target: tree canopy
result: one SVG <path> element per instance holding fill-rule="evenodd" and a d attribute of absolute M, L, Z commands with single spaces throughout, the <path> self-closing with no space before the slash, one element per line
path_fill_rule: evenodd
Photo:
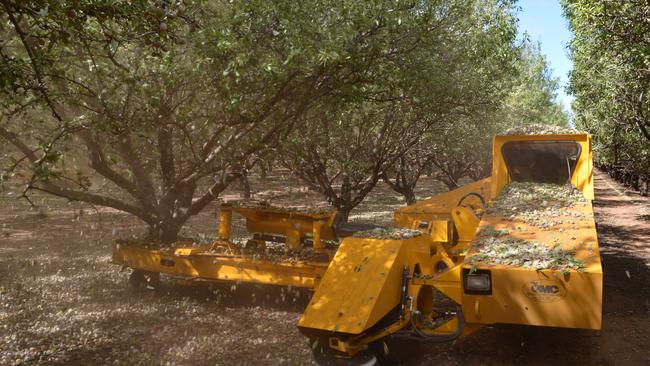
<path fill-rule="evenodd" d="M 575 96 L 574 108 L 576 125 L 594 135 L 596 158 L 601 164 L 620 166 L 624 169 L 649 175 L 650 171 L 650 63 L 650 22 L 650 4 L 642 0 L 621 1 L 608 1 L 564 0 L 562 4 L 574 35 L 569 49 L 574 65 L 570 80 L 570 90 Z"/>
<path fill-rule="evenodd" d="M 138 217 L 149 226 L 148 238 L 165 242 L 175 241 L 185 221 L 203 209 L 270 152 L 306 183 L 321 192 L 344 218 L 380 180 L 401 169 L 405 185 L 413 187 L 420 173 L 410 174 L 414 156 L 422 157 L 426 168 L 435 156 L 439 167 L 454 165 L 441 157 L 452 156 L 469 164 L 458 174 L 480 176 L 485 169 L 476 165 L 490 134 L 502 125 L 536 122 L 562 123 L 553 94 L 557 86 L 537 48 L 517 44 L 513 1 L 492 0 L 342 2 L 325 0 L 155 2 L 142 0 L 129 2 L 27 0 L 23 1 L 1 0 L 0 29 L 0 136 L 7 144 L 2 146 L 2 181 L 22 184 L 22 196 L 28 199 L 34 189 L 68 199 L 115 208 Z"/>

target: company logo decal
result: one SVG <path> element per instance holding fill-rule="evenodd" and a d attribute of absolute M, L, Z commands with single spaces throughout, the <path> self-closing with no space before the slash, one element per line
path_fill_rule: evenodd
<path fill-rule="evenodd" d="M 542 302 L 553 302 L 562 300 L 566 295 L 566 291 L 564 288 L 559 282 L 546 280 L 536 280 L 524 284 L 523 289 L 524 294 L 533 301 Z"/>

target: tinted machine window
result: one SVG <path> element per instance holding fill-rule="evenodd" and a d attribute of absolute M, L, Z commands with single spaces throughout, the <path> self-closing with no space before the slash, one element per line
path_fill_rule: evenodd
<path fill-rule="evenodd" d="M 531 182 L 565 184 L 569 182 L 574 171 L 581 152 L 581 147 L 577 142 L 571 141 L 512 141 L 505 143 L 502 147 L 502 153 L 512 181 L 523 182 Z"/>

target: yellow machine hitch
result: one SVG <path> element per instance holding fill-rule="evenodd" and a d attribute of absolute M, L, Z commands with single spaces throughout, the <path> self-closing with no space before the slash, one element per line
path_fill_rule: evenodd
<path fill-rule="evenodd" d="M 136 276 L 166 274 L 190 283 L 219 282 L 228 281 L 299 287 L 314 290 L 313 295 L 298 323 L 299 330 L 310 339 L 316 361 L 326 364 L 371 363 L 370 352 L 387 337 L 426 342 L 450 341 L 476 331 L 486 324 L 503 323 L 574 328 L 600 329 L 602 308 L 602 273 L 592 208 L 593 186 L 591 140 L 587 134 L 555 135 L 495 136 L 493 143 L 492 173 L 490 177 L 396 210 L 393 228 L 378 229 L 358 224 L 338 225 L 333 212 L 304 212 L 265 206 L 222 205 L 219 217 L 218 240 L 203 246 L 179 245 L 165 249 L 149 249 L 123 243 L 113 245 L 113 262 L 133 269 Z M 247 230 L 253 235 L 242 249 L 230 241 L 233 212 L 245 218 Z M 562 199 L 557 192 L 566 192 L 578 199 L 559 208 L 545 208 L 548 201 Z M 520 187 L 533 187 L 527 191 L 514 191 Z"/>

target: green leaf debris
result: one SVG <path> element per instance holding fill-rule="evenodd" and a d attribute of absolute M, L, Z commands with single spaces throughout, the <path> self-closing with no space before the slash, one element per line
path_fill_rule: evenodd
<path fill-rule="evenodd" d="M 511 236 L 492 236 L 479 233 L 479 237 L 474 243 L 475 247 L 480 252 L 466 259 L 466 262 L 473 264 L 479 262 L 483 264 L 496 265 L 507 265 L 533 269 L 537 270 L 550 269 L 555 269 L 566 271 L 571 269 L 579 270 L 585 267 L 584 261 L 574 258 L 575 250 L 564 250 L 559 244 L 552 248 L 548 246 L 535 241 L 519 239 Z"/>
<path fill-rule="evenodd" d="M 511 182 L 491 204 L 487 211 L 490 214 L 500 215 L 508 220 L 518 221 L 544 229 L 565 223 L 563 217 L 570 216 L 577 219 L 585 217 L 584 213 L 578 210 L 572 210 L 568 208 L 587 202 L 580 191 L 568 185 L 560 185 L 545 183 Z"/>
<path fill-rule="evenodd" d="M 377 228 L 373 229 L 357 232 L 352 237 L 386 240 L 404 240 L 420 236 L 422 232 L 415 230 L 400 228 Z"/>
<path fill-rule="evenodd" d="M 545 230 L 568 222 L 566 217 L 575 218 L 586 216 L 579 210 L 574 209 L 575 206 L 584 204 L 585 200 L 581 192 L 567 185 L 562 186 L 553 184 L 513 182 L 502 190 L 500 194 L 491 204 L 486 214 L 502 216 L 506 221 L 516 221 Z M 466 259 L 466 263 L 474 264 L 478 263 L 490 265 L 508 265 L 538 270 L 549 269 L 556 269 L 565 272 L 571 270 L 582 270 L 586 264 L 581 260 L 575 258 L 575 249 L 569 250 L 564 249 L 558 244 L 552 246 L 533 240 L 527 240 L 513 237 L 508 229 L 497 229 L 490 225 L 485 225 L 480 230 L 472 245 L 477 252 Z"/>
<path fill-rule="evenodd" d="M 528 124 L 530 125 L 517 126 L 509 129 L 504 132 L 503 135 L 540 135 L 563 134 L 585 134 L 586 132 L 575 129 L 560 126 L 541 124 Z"/>

